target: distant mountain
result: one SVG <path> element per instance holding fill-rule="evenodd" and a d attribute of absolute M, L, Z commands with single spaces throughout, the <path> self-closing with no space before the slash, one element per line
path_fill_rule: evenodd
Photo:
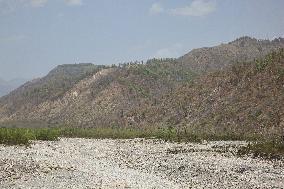
<path fill-rule="evenodd" d="M 26 79 L 22 79 L 20 78 L 14 79 L 7 81 L 3 79 L 0 78 L 0 97 L 6 95 L 13 90 L 17 88 L 21 85 L 25 83 L 27 81 Z"/>
<path fill-rule="evenodd" d="M 280 128 L 284 128 L 283 121 L 283 109 L 281 105 L 283 101 L 283 56 L 284 40 L 280 38 L 272 41 L 266 40 L 259 40 L 247 37 L 242 37 L 230 43 L 208 48 L 196 49 L 177 59 L 153 59 L 143 63 L 134 62 L 116 66 L 104 66 L 89 64 L 74 64 L 58 66 L 45 77 L 28 82 L 6 96 L 0 98 L 0 122 L 4 123 L 11 122 L 40 122 L 52 124 L 59 123 L 84 127 L 97 127 L 102 126 L 109 127 L 166 127 L 170 126 L 196 128 L 200 130 L 205 129 L 214 132 L 220 132 L 227 129 L 228 132 L 233 130 L 240 133 L 246 130 L 257 132 L 264 128 L 266 133 L 275 133 Z"/>

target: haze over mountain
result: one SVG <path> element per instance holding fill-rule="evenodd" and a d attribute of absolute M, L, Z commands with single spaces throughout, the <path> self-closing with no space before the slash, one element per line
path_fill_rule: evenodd
<path fill-rule="evenodd" d="M 21 188 L 154 188 L 280 188 L 284 188 L 284 13 L 284 0 L 94 0 L 0 0 L 0 189 Z M 14 78 L 34 78 L 26 80 Z"/>
<path fill-rule="evenodd" d="M 24 79 L 20 78 L 14 79 L 7 81 L 1 78 L 0 79 L 0 97 L 6 95 L 13 90 L 19 87 L 20 85 L 24 84 L 27 80 L 28 79 Z"/>
<path fill-rule="evenodd" d="M 207 129 L 213 132 L 238 131 L 238 132 L 263 130 L 268 133 L 277 133 L 279 128 L 283 128 L 283 81 L 283 54 L 284 42 L 283 37 L 271 41 L 267 40 L 259 40 L 248 37 L 242 37 L 229 43 L 213 47 L 196 49 L 177 59 L 153 59 L 146 62 L 133 62 L 116 66 L 99 66 L 91 64 L 72 64 L 59 66 L 52 70 L 47 76 L 27 83 L 8 95 L 0 99 L 0 122 L 5 123 L 30 122 L 54 124 L 64 124 L 83 127 L 164 127 L 173 126 L 177 127 L 188 126 L 192 128 Z M 245 125 L 245 129 L 241 126 Z"/>

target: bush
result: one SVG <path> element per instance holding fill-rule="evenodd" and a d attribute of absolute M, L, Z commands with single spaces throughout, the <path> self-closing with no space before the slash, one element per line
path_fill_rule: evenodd
<path fill-rule="evenodd" d="M 179 141 L 190 142 L 200 142 L 203 140 L 242 140 L 243 138 L 232 134 L 228 135 L 211 135 L 204 133 L 198 133 L 185 130 L 181 131 L 175 128 L 169 126 L 164 128 L 99 128 L 77 128 L 73 127 L 59 128 L 41 128 L 37 129 L 17 128 L 0 128 L 0 143 L 4 144 L 13 145 L 23 144 L 25 145 L 29 144 L 31 140 L 55 141 L 60 137 L 82 138 L 109 139 L 121 139 L 144 138 L 154 138 L 161 139 L 167 141 L 174 141 L 181 142 Z"/>
<path fill-rule="evenodd" d="M 278 140 L 273 140 L 269 141 L 257 141 L 249 143 L 249 145 L 241 148 L 238 152 L 238 155 L 250 155 L 253 157 L 259 157 L 269 159 L 282 159 L 280 158 L 284 157 L 284 141 Z"/>
<path fill-rule="evenodd" d="M 34 139 L 35 137 L 33 133 L 29 132 L 29 130 L 18 129 L 14 129 L 0 128 L 0 143 L 4 144 L 13 145 L 17 145 L 22 144 L 27 145 L 31 139 Z"/>
<path fill-rule="evenodd" d="M 251 140 L 248 146 L 243 147 L 238 151 L 238 155 L 252 155 L 253 157 L 276 158 L 284 157 L 284 140 L 277 139 L 264 141 L 255 136 L 251 137 L 233 134 L 232 132 L 219 134 L 218 133 L 212 134 L 202 132 L 198 132 L 185 129 L 181 130 L 168 126 L 170 127 L 156 128 L 78 128 L 72 127 L 30 129 L 24 128 L 0 128 L 0 144 L 15 145 L 29 145 L 32 140 L 36 140 L 53 141 L 58 140 L 59 137 L 84 138 L 107 139 L 122 139 L 145 138 L 147 139 L 152 138 L 161 139 L 166 141 L 185 142 L 200 142 L 204 140 Z"/>
<path fill-rule="evenodd" d="M 26 145 L 30 144 L 30 141 L 33 140 L 57 140 L 59 136 L 59 134 L 58 129 L 37 129 L 17 128 L 0 128 L 0 142 L 1 144 L 14 145 Z"/>
<path fill-rule="evenodd" d="M 35 139 L 37 140 L 50 141 L 58 140 L 59 134 L 59 133 L 58 129 L 35 129 L 34 131 L 35 135 Z"/>

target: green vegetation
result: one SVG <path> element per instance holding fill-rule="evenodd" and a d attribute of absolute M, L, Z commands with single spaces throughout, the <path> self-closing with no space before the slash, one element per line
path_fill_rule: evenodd
<path fill-rule="evenodd" d="M 113 65 L 111 71 L 101 72 L 95 80 L 90 76 L 108 67 L 89 64 L 69 65 L 58 66 L 45 77 L 31 82 L 23 87 L 0 99 L 1 120 L 10 120 L 10 122 L 0 126 L 5 127 L 41 128 L 43 129 L 0 129 L 0 143 L 7 144 L 28 144 L 32 140 L 56 140 L 60 137 L 107 138 L 157 138 L 172 141 L 191 141 L 198 142 L 202 140 L 240 140 L 257 141 L 240 150 L 240 154 L 255 154 L 255 156 L 275 156 L 270 154 L 283 155 L 283 142 L 276 142 L 275 138 L 284 136 L 282 120 L 283 111 L 284 49 L 273 52 L 262 58 L 242 47 L 237 57 L 230 50 L 235 50 L 229 44 L 228 48 L 219 47 L 193 51 L 180 59 L 153 59 L 146 62 L 131 62 L 117 66 Z M 67 122 L 80 128 L 48 128 L 54 124 Z M 73 93 L 72 87 L 81 94 L 79 99 L 68 95 Z M 245 38 L 235 42 L 235 45 L 242 45 L 251 39 Z M 34 120 L 41 120 L 48 123 L 34 122 Z M 262 53 L 269 51 L 261 48 Z M 85 78 L 87 82 L 78 82 Z M 23 118 L 31 121 L 22 122 Z M 79 126 L 90 127 L 95 128 L 81 128 Z M 161 126 L 159 128 L 150 126 Z M 239 61 L 235 65 L 234 61 Z"/>
<path fill-rule="evenodd" d="M 282 47 L 281 49 L 277 51 L 273 51 L 273 52 L 267 55 L 262 59 L 255 60 L 256 69 L 257 71 L 261 71 L 265 69 L 268 65 L 273 63 L 274 62 L 280 62 L 282 58 L 283 60 L 284 54 L 284 50 Z M 280 68 L 281 70 L 283 69 L 281 68 Z"/>
<path fill-rule="evenodd" d="M 11 145 L 18 144 L 29 144 L 30 140 L 56 140 L 60 137 L 79 138 L 87 138 L 104 139 L 108 138 L 113 139 L 120 139 L 143 138 L 153 138 L 160 139 L 168 141 L 174 141 L 178 142 L 182 141 L 187 142 L 200 142 L 203 140 L 244 140 L 244 138 L 240 135 L 224 134 L 220 135 L 216 135 L 200 133 L 196 133 L 190 132 L 186 130 L 181 131 L 176 129 L 172 127 L 164 128 L 103 128 L 92 128 L 60 127 L 55 128 L 0 128 L 0 143 L 5 144 Z"/>
<path fill-rule="evenodd" d="M 126 86 L 132 91 L 138 92 L 137 93 L 142 95 L 144 97 L 149 97 L 149 91 L 145 89 L 138 84 L 137 84 L 134 82 L 130 80 L 123 78 L 118 78 L 118 82 Z"/>
<path fill-rule="evenodd" d="M 176 81 L 178 82 L 185 81 L 185 82 L 193 80 L 194 78 L 197 74 L 189 69 L 183 69 L 182 65 L 175 59 L 169 59 L 165 58 L 167 59 L 152 59 L 147 61 L 146 64 L 133 64 L 128 68 L 134 73 L 138 75 L 142 75 L 150 78 L 157 79 L 164 79 Z"/>
<path fill-rule="evenodd" d="M 46 140 L 44 141 L 51 140 L 57 140 L 59 136 L 59 130 L 55 129 L 36 129 L 18 128 L 0 128 L 0 143 L 10 145 L 27 145 L 29 144 L 31 140 Z"/>
<path fill-rule="evenodd" d="M 248 154 L 253 156 L 254 157 L 258 157 L 270 159 L 279 159 L 284 157 L 284 141 L 282 140 L 273 140 L 269 141 L 256 141 L 249 143 L 249 145 L 245 147 L 243 147 L 238 151 L 238 155 L 244 155 Z"/>
<path fill-rule="evenodd" d="M 224 133 L 220 135 L 214 134 L 195 133 L 185 130 L 182 132 L 174 128 L 170 127 L 162 129 L 154 128 L 151 129 L 147 128 L 110 128 L 72 128 L 68 127 L 62 128 L 58 127 L 56 128 L 42 128 L 38 129 L 26 128 L 0 128 L 0 144 L 13 145 L 29 145 L 32 140 L 55 141 L 59 139 L 59 137 L 78 138 L 108 139 L 126 139 L 141 138 L 152 139 L 150 138 L 160 139 L 173 142 L 200 142 L 203 140 L 246 140 L 246 138 L 242 135 L 235 135 L 231 133 L 227 134 Z M 249 138 L 248 140 L 255 140 L 250 142 L 248 146 L 240 148 L 237 155 L 251 155 L 254 157 L 261 157 L 273 159 L 284 157 L 284 141 L 279 140 L 261 141 L 259 137 L 255 136 L 254 138 Z"/>
<path fill-rule="evenodd" d="M 174 129 L 145 129 L 123 128 L 125 129 L 117 128 L 43 128 L 39 129 L 25 128 L 0 128 L 0 143 L 10 145 L 29 145 L 31 140 L 42 140 L 49 141 L 58 140 L 59 137 L 82 138 L 88 138 L 103 139 L 107 138 L 116 139 L 146 138 L 155 138 L 172 141 L 176 141 L 182 139 L 186 139 L 186 137 L 181 135 Z M 193 141 L 197 141 L 197 137 L 188 135 L 187 140 Z"/>
<path fill-rule="evenodd" d="M 91 64 L 64 64 L 66 65 L 61 65 L 52 70 L 47 76 L 43 78 L 35 85 L 30 88 L 31 89 L 22 95 L 29 98 L 31 98 L 35 97 L 41 99 L 39 100 L 46 99 L 55 99 L 61 96 L 79 81 L 99 71 L 104 68 L 106 67 L 104 66 L 98 66 Z"/>
<path fill-rule="evenodd" d="M 119 128 L 43 128 L 39 129 L 23 128 L 0 128 L 0 143 L 5 144 L 11 145 L 24 144 L 29 144 L 30 140 L 56 140 L 60 137 L 83 138 L 91 138 L 102 139 L 106 138 L 117 139 L 145 138 L 153 138 L 162 139 L 168 141 L 186 141 L 199 142 L 206 136 L 203 136 L 185 132 L 180 132 L 173 128 L 161 129 L 141 129 L 127 128 L 123 129 Z M 205 138 L 208 139 L 213 139 L 212 135 Z M 232 139 L 227 137 L 221 138 L 223 139 Z M 220 139 L 220 137 L 217 138 Z"/>

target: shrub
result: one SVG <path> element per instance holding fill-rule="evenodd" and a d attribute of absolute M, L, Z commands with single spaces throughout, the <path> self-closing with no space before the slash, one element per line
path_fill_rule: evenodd
<path fill-rule="evenodd" d="M 56 129 L 36 129 L 34 130 L 35 136 L 35 138 L 36 140 L 51 141 L 57 140 L 59 136 L 59 131 Z"/>
<path fill-rule="evenodd" d="M 284 141 L 278 140 L 272 140 L 268 141 L 257 141 L 249 143 L 249 145 L 241 148 L 238 152 L 238 155 L 252 155 L 252 157 L 259 157 L 269 159 L 279 159 L 283 157 L 284 157 Z"/>
<path fill-rule="evenodd" d="M 22 144 L 26 145 L 30 143 L 29 142 L 30 140 L 35 138 L 33 133 L 29 132 L 28 130 L 18 129 L 14 129 L 0 128 L 0 143 L 11 145 L 17 145 Z"/>
<path fill-rule="evenodd" d="M 59 136 L 59 134 L 58 129 L 37 129 L 17 128 L 0 128 L 0 142 L 1 144 L 14 145 L 26 145 L 30 144 L 30 141 L 33 140 L 57 140 Z"/>

